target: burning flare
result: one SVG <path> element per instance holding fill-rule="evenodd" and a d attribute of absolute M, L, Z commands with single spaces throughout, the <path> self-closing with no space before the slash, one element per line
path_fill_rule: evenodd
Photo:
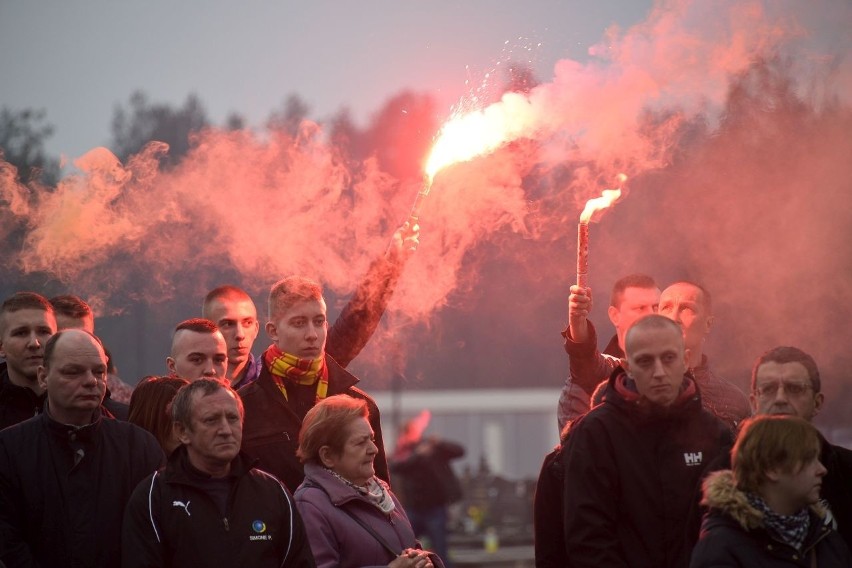
<path fill-rule="evenodd" d="M 587 284 L 589 240 L 589 224 L 595 213 L 606 209 L 613 205 L 621 196 L 621 187 L 627 179 L 626 174 L 620 173 L 617 177 L 619 187 L 613 190 L 609 189 L 603 190 L 600 197 L 588 200 L 584 209 L 581 214 L 578 226 L 577 269 L 577 285 L 581 287 L 585 288 Z"/>
<path fill-rule="evenodd" d="M 411 210 L 410 218 L 416 221 L 424 198 L 428 195 L 435 177 L 439 171 L 450 165 L 471 160 L 476 157 L 490 153 L 510 142 L 532 134 L 534 118 L 529 99 L 524 95 L 516 93 L 506 93 L 499 102 L 490 105 L 484 109 L 463 113 L 458 111 L 443 125 L 433 146 L 425 165 L 424 183 L 416 198 Z"/>
<path fill-rule="evenodd" d="M 609 208 L 616 201 L 621 197 L 621 188 L 627 179 L 626 174 L 620 173 L 617 177 L 619 184 L 617 189 L 606 189 L 602 191 L 602 196 L 588 200 L 580 216 L 580 223 L 588 224 L 596 212 Z"/>

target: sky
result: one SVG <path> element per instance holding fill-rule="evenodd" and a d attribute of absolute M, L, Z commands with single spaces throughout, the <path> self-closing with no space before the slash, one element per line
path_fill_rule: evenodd
<path fill-rule="evenodd" d="M 610 25 L 630 26 L 646 14 L 651 3 L 645 0 L 534 0 L 530 2 L 386 0 L 356 2 L 316 0 L 310 2 L 202 0 L 176 2 L 161 0 L 138 2 L 44 0 L 3 0 L 0 9 L 0 104 L 15 109 L 33 107 L 47 110 L 46 121 L 55 126 L 55 134 L 47 143 L 48 154 L 72 159 L 110 140 L 110 120 L 116 104 L 126 104 L 131 93 L 139 88 L 153 101 L 181 105 L 190 93 L 197 93 L 213 121 L 220 124 L 231 111 L 245 115 L 250 125 L 259 125 L 290 93 L 297 93 L 311 105 L 311 117 L 320 120 L 347 106 L 362 123 L 391 96 L 406 88 L 438 95 L 447 109 L 507 60 L 531 63 L 542 81 L 552 77 L 555 62 L 564 58 L 582 59 Z"/>

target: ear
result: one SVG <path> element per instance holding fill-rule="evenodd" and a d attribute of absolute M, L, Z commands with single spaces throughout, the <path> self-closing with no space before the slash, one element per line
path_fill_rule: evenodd
<path fill-rule="evenodd" d="M 758 405 L 758 403 L 756 395 L 753 392 L 749 394 L 749 400 L 751 408 L 751 409 L 753 415 L 757 413 Z"/>
<path fill-rule="evenodd" d="M 709 332 L 713 325 L 715 321 L 715 316 L 711 316 L 706 317 L 705 324 L 705 334 Z"/>
<path fill-rule="evenodd" d="M 278 338 L 278 334 L 277 327 L 275 323 L 270 321 L 265 324 L 265 330 L 268 336 L 273 342 L 277 343 Z"/>
<path fill-rule="evenodd" d="M 823 404 L 824 400 L 824 396 L 822 392 L 814 394 L 814 416 L 819 413 Z"/>
<path fill-rule="evenodd" d="M 6 354 L 4 349 L 2 340 L 0 340 L 0 357 L 6 358 Z"/>
<path fill-rule="evenodd" d="M 773 468 L 764 472 L 764 476 L 771 482 L 777 482 L 780 478 L 782 473 L 779 469 Z"/>
<path fill-rule="evenodd" d="M 320 448 L 318 453 L 321 463 L 326 467 L 331 469 L 337 462 L 335 454 L 329 446 L 325 445 Z"/>
<path fill-rule="evenodd" d="M 173 431 L 177 438 L 181 443 L 185 445 L 189 445 L 189 440 L 188 431 L 182 423 L 178 422 L 173 422 Z"/>
<path fill-rule="evenodd" d="M 619 310 L 613 306 L 609 306 L 607 312 L 610 320 L 614 327 L 618 328 L 619 314 Z"/>
<path fill-rule="evenodd" d="M 166 361 L 167 363 L 167 367 L 169 371 L 171 374 L 176 376 L 177 374 L 176 370 L 175 361 L 172 357 L 168 356 Z"/>
<path fill-rule="evenodd" d="M 684 348 L 684 364 L 687 368 L 688 370 L 690 360 L 691 350 L 687 348 Z"/>
<path fill-rule="evenodd" d="M 630 369 L 628 361 L 625 356 L 625 358 L 620 358 L 620 365 L 625 371 L 629 376 L 630 374 Z"/>
<path fill-rule="evenodd" d="M 41 388 L 45 391 L 47 387 L 46 383 L 47 373 L 47 369 L 43 366 L 39 366 L 37 369 L 37 381 L 40 388 Z"/>

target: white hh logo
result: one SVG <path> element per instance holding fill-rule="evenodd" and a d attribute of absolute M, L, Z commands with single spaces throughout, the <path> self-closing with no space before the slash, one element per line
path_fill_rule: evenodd
<path fill-rule="evenodd" d="M 702 461 L 702 452 L 693 452 L 689 453 L 683 453 L 686 466 L 696 466 L 701 465 Z"/>
<path fill-rule="evenodd" d="M 192 516 L 191 515 L 188 509 L 191 501 L 187 501 L 185 504 L 181 501 L 176 501 L 178 500 L 174 501 L 173 502 L 173 507 L 180 507 L 184 509 L 187 515 L 188 516 Z"/>

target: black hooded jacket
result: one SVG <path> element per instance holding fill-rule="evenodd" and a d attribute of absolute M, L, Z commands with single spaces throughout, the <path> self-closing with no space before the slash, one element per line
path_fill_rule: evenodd
<path fill-rule="evenodd" d="M 725 425 L 702 407 L 700 396 L 692 378 L 686 374 L 678 400 L 666 409 L 651 406 L 639 396 L 631 379 L 619 368 L 611 375 L 602 403 L 573 424 L 565 442 L 562 457 L 564 472 L 564 531 L 568 567 L 609 568 L 629 567 L 656 568 L 686 567 L 688 561 L 685 522 L 697 492 L 705 467 L 732 444 L 732 435 Z"/>

